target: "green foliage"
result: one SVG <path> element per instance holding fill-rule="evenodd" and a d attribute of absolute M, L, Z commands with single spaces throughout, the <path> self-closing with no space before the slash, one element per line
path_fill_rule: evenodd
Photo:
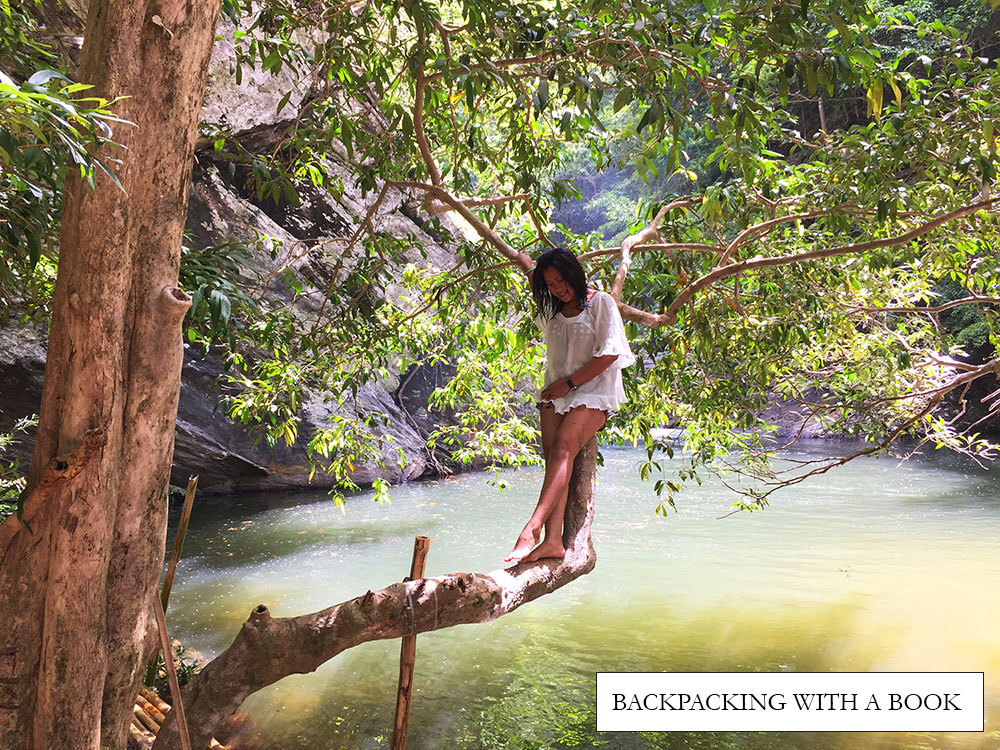
<path fill-rule="evenodd" d="M 71 81 L 63 71 L 51 68 L 59 61 L 42 43 L 34 40 L 33 33 L 38 24 L 34 14 L 42 5 L 36 0 L 14 6 L 5 1 L 0 4 L 0 318 L 6 317 L 13 302 L 20 301 L 29 316 L 44 318 L 55 275 L 56 231 L 59 224 L 61 189 L 68 165 L 92 186 L 96 174 L 101 171 L 117 184 L 112 170 L 117 160 L 107 147 L 97 155 L 99 146 L 112 143 L 112 124 L 128 125 L 113 115 L 108 101 L 84 94 L 92 87 Z M 14 79 L 23 72 L 23 80 Z"/>
<path fill-rule="evenodd" d="M 199 661 L 188 654 L 188 649 L 178 642 L 174 642 L 172 656 L 179 686 L 183 689 L 201 669 Z M 152 684 L 146 686 L 152 689 L 160 696 L 169 702 L 172 702 L 172 695 L 162 653 L 157 658 L 155 677 Z"/>
<path fill-rule="evenodd" d="M 742 508 L 762 508 L 780 476 L 771 464 L 774 427 L 763 416 L 776 402 L 796 404 L 829 428 L 879 444 L 904 433 L 981 456 L 992 449 L 982 438 L 962 435 L 932 407 L 956 371 L 939 363 L 996 342 L 996 305 L 977 301 L 937 316 L 919 310 L 963 297 L 997 298 L 997 231 L 993 206 L 930 228 L 929 220 L 995 192 L 998 69 L 962 36 L 986 12 L 969 5 L 880 6 L 825 0 L 794 4 L 636 0 L 621 2 L 371 2 L 350 6 L 226 0 L 223 13 L 236 23 L 234 77 L 250 66 L 312 78 L 314 94 L 294 113 L 289 92 L 277 107 L 290 121 L 283 141 L 259 154 L 226 132 L 212 130 L 212 160 L 257 200 L 299 210 L 311 190 L 343 196 L 342 166 L 351 171 L 371 210 L 348 238 L 326 238 L 332 248 L 286 247 L 269 238 L 182 249 L 181 284 L 195 299 L 184 330 L 190 343 L 227 359 L 222 401 L 228 413 L 269 446 L 306 439 L 310 457 L 346 489 L 359 462 L 384 462 L 393 450 L 357 404 L 372 383 L 391 383 L 415 364 L 453 363 L 457 373 L 429 404 L 457 418 L 429 438 L 460 461 L 512 465 L 536 459 L 532 392 L 542 368 L 525 280 L 478 237 L 440 218 L 423 219 L 422 231 L 458 255 L 453 268 L 435 268 L 416 235 L 391 235 L 376 219 L 397 188 L 420 193 L 428 184 L 469 201 L 512 197 L 475 210 L 513 248 L 537 248 L 557 231 L 574 251 L 587 255 L 592 285 L 610 289 L 619 256 L 598 253 L 649 222 L 662 205 L 684 195 L 692 200 L 666 214 L 658 232 L 668 250 L 635 252 L 621 299 L 637 309 L 677 313 L 667 326 L 627 325 L 639 362 L 626 373 L 629 403 L 610 428 L 616 437 L 648 446 L 647 475 L 666 514 L 679 491 L 707 467 L 731 478 Z M 0 307 L 26 298 L 40 315 L 55 271 L 53 232 L 66 162 L 88 179 L 112 166 L 110 106 L 69 81 L 35 34 L 37 1 L 17 6 L 1 0 L 0 65 L 9 71 L 0 82 Z M 598 217 L 587 225 L 550 223 L 586 188 L 583 177 L 608 175 L 591 208 Z M 302 403 L 317 393 L 335 401 L 337 417 L 310 436 L 300 435 Z M 675 450 L 654 431 L 667 423 L 682 429 L 685 464 L 679 475 L 664 476 L 659 455 Z M 263 256 L 278 270 L 267 275 L 248 270 Z M 724 275 L 726 263 L 743 264 L 740 274 Z"/>
<path fill-rule="evenodd" d="M 182 248 L 179 284 L 192 298 L 192 304 L 185 321 L 185 336 L 190 343 L 199 344 L 206 354 L 211 345 L 224 340 L 236 349 L 236 334 L 244 325 L 244 321 L 259 317 L 260 309 L 256 299 L 246 292 L 259 280 L 249 271 L 252 249 L 238 242 L 230 242 L 193 249 L 189 240 Z M 262 240 L 257 243 L 257 252 L 264 244 Z"/>
<path fill-rule="evenodd" d="M 644 467 L 665 513 L 680 490 L 706 467 L 724 473 L 743 496 L 736 507 L 763 508 L 771 488 L 785 479 L 771 464 L 774 426 L 763 417 L 776 403 L 796 405 L 828 428 L 880 444 L 905 433 L 985 456 L 991 444 L 961 435 L 935 412 L 934 394 L 946 389 L 955 371 L 934 362 L 995 338 L 995 307 L 985 303 L 955 308 L 941 319 L 919 309 L 948 301 L 939 290 L 947 280 L 968 296 L 997 298 L 996 220 L 991 207 L 931 227 L 932 218 L 982 199 L 996 181 L 997 68 L 962 36 L 983 14 L 927 5 L 904 8 L 827 1 L 797 4 L 627 2 L 623 3 L 371 2 L 351 9 L 268 2 L 258 10 L 233 0 L 225 12 L 238 23 L 236 77 L 248 66 L 310 74 L 327 85 L 296 114 L 285 141 L 265 155 L 251 153 L 226 134 L 216 136 L 216 158 L 246 178 L 257 199 L 298 206 L 303 186 L 342 193 L 328 166 L 335 160 L 355 171 L 360 190 L 383 197 L 388 183 L 419 191 L 428 181 L 463 199 L 527 196 L 490 205 L 479 215 L 514 248 L 539 246 L 555 207 L 580 196 L 581 178 L 609 170 L 601 217 L 591 225 L 558 227 L 566 246 L 585 255 L 648 223 L 662 204 L 687 193 L 692 200 L 667 214 L 658 233 L 672 250 L 636 253 L 621 298 L 630 305 L 657 313 L 682 300 L 670 325 L 627 328 L 640 362 L 627 372 L 628 405 L 611 427 L 615 437 L 648 445 Z M 320 299 L 310 320 L 256 298 L 259 310 L 231 300 L 212 320 L 228 320 L 233 369 L 230 413 L 261 428 L 268 442 L 296 439 L 302 394 L 317 389 L 342 394 L 345 413 L 361 388 L 420 363 L 452 362 L 457 375 L 432 397 L 431 407 L 456 414 L 456 423 L 431 435 L 431 447 L 448 447 L 456 459 L 506 465 L 534 459 L 531 393 L 541 368 L 524 280 L 483 242 L 455 235 L 433 218 L 422 228 L 455 248 L 461 262 L 450 270 L 412 261 L 418 238 L 388 236 L 366 221 L 340 249 L 319 283 L 291 263 L 281 276 L 294 300 Z M 352 441 L 373 455 L 372 430 L 347 418 L 313 440 L 310 448 L 349 475 Z M 686 465 L 679 475 L 665 477 L 657 454 L 674 451 L 654 430 L 667 423 L 682 428 Z M 587 264 L 594 286 L 609 288 L 618 256 L 596 254 Z M 692 288 L 695 281 L 719 270 L 720 254 L 747 269 Z M 322 28 L 325 35 L 296 34 L 303 28 Z M 809 254 L 797 262 L 757 263 Z M 248 322 L 233 324 L 237 307 Z"/>
<path fill-rule="evenodd" d="M 37 425 L 37 417 L 33 415 L 19 419 L 8 433 L 0 433 L 0 520 L 13 513 L 17 513 L 19 517 L 22 509 L 23 495 L 26 485 L 26 467 L 17 459 L 10 461 L 2 459 L 2 454 L 18 441 L 24 432 Z"/>

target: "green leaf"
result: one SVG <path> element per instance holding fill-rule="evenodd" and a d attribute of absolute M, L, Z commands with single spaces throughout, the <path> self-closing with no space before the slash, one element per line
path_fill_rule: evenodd
<path fill-rule="evenodd" d="M 834 12 L 831 16 L 831 20 L 836 29 L 845 41 L 845 42 L 850 43 L 853 35 L 850 29 L 841 16 Z"/>
<path fill-rule="evenodd" d="M 540 112 L 545 110 L 549 102 L 549 83 L 546 78 L 542 78 L 539 84 L 536 95 L 537 99 L 537 110 Z"/>
<path fill-rule="evenodd" d="M 465 87 L 466 105 L 470 113 L 475 112 L 475 90 L 472 78 L 466 78 Z M 405 122 L 405 116 L 404 118 L 404 124 Z"/>
<path fill-rule="evenodd" d="M 40 259 L 41 251 L 39 239 L 37 234 L 30 232 L 25 235 L 25 239 L 29 250 L 29 268 L 33 272 Z"/>
<path fill-rule="evenodd" d="M 880 118 L 883 104 L 883 82 L 879 80 L 874 82 L 867 92 L 868 108 L 868 114 L 873 115 L 876 119 Z"/>
<path fill-rule="evenodd" d="M 631 87 L 625 87 L 620 89 L 613 103 L 613 108 L 616 113 L 619 111 L 631 101 L 633 94 Z"/>
<path fill-rule="evenodd" d="M 810 95 L 815 95 L 818 87 L 818 82 L 816 70 L 814 66 L 811 62 L 807 61 L 805 64 L 805 68 L 807 88 Z"/>
<path fill-rule="evenodd" d="M 53 70 L 40 70 L 35 73 L 28 79 L 27 83 L 34 86 L 42 86 L 54 79 L 62 81 L 70 85 L 73 82 L 60 72 Z"/>
<path fill-rule="evenodd" d="M 898 111 L 902 112 L 903 108 L 902 103 L 902 93 L 900 89 L 896 83 L 894 79 L 890 78 L 889 82 L 894 94 L 896 100 L 897 106 Z"/>
<path fill-rule="evenodd" d="M 276 114 L 280 114 L 282 110 L 288 103 L 293 92 L 290 90 L 283 95 L 278 104 L 276 110 Z"/>

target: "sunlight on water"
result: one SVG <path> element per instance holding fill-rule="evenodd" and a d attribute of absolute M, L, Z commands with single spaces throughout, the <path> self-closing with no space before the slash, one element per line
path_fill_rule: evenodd
<path fill-rule="evenodd" d="M 593 531 L 599 559 L 595 572 L 497 622 L 420 635 L 408 747 L 511 748 L 585 747 L 628 748 L 893 748 L 998 748 L 1000 739 L 1000 482 L 988 475 L 922 461 L 860 460 L 775 496 L 771 509 L 721 519 L 733 498 L 711 481 L 680 495 L 677 514 L 656 518 L 651 487 L 637 479 L 638 450 L 605 449 Z M 313 505 L 290 499 L 196 506 L 169 610 L 172 634 L 210 657 L 226 647 L 255 604 L 266 603 L 276 617 L 311 612 L 401 579 L 407 573 L 415 534 L 432 537 L 427 574 L 497 569 L 533 505 L 542 476 L 534 469 L 503 476 L 508 488 L 501 493 L 486 474 L 395 488 L 391 507 L 353 498 L 344 514 L 321 496 Z M 985 671 L 987 732 L 959 734 L 595 733 L 594 676 L 597 671 L 754 671 Z M 392 641 L 362 645 L 335 658 L 312 675 L 291 677 L 251 697 L 243 707 L 257 719 L 263 748 L 387 748 L 394 708 L 399 644 Z"/>

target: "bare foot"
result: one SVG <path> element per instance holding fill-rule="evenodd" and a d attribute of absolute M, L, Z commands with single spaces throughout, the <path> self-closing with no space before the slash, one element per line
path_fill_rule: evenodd
<path fill-rule="evenodd" d="M 521 562 L 531 562 L 543 559 L 562 559 L 565 555 L 565 549 L 560 540 L 555 540 L 551 542 L 546 539 L 528 554 L 521 558 Z"/>
<path fill-rule="evenodd" d="M 509 563 L 517 563 L 523 561 L 524 558 L 539 541 L 540 531 L 536 532 L 526 527 L 521 533 L 514 547 L 503 560 Z"/>

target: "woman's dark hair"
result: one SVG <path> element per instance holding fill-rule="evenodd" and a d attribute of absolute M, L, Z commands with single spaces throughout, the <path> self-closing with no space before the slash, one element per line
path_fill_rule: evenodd
<path fill-rule="evenodd" d="M 573 289 L 581 310 L 587 307 L 587 279 L 583 268 L 574 254 L 560 247 L 547 250 L 538 256 L 532 278 L 532 294 L 538 308 L 544 318 L 551 318 L 562 309 L 564 303 L 549 292 L 544 276 L 544 271 L 551 266 L 557 270 L 566 284 Z"/>

